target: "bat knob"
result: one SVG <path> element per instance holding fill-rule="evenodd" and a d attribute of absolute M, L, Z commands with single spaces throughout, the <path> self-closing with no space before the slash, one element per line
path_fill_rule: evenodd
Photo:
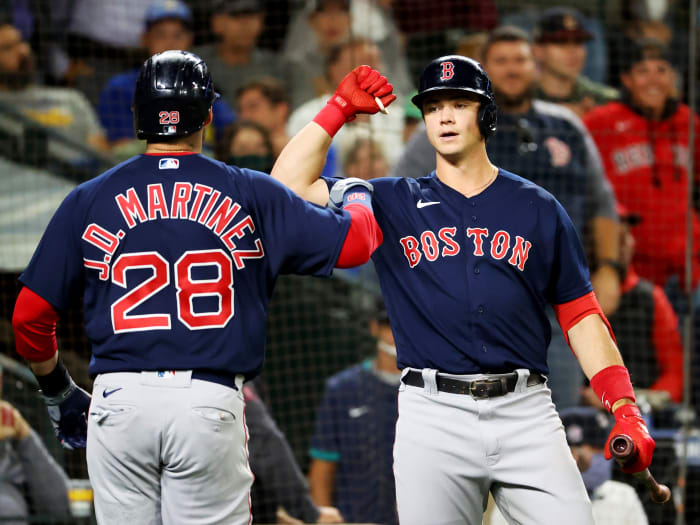
<path fill-rule="evenodd" d="M 610 450 L 613 456 L 618 460 L 627 459 L 634 454 L 635 450 L 634 443 L 631 438 L 623 434 L 614 437 L 610 443 Z"/>
<path fill-rule="evenodd" d="M 657 490 L 651 493 L 651 498 L 653 502 L 661 504 L 665 503 L 669 500 L 671 496 L 671 492 L 668 486 L 660 484 Z"/>

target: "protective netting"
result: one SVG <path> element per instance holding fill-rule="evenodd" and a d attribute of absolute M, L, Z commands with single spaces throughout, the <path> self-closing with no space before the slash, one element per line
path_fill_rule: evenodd
<path fill-rule="evenodd" d="M 0 5 L 0 358 L 3 401 L 16 407 L 47 449 L 37 462 L 53 458 L 69 479 L 71 517 L 37 503 L 55 497 L 23 478 L 17 438 L 0 439 L 0 521 L 13 517 L 34 522 L 79 523 L 93 519 L 84 451 L 65 451 L 58 446 L 32 376 L 15 351 L 10 318 L 20 285 L 16 278 L 26 266 L 53 212 L 72 188 L 146 148 L 135 139 L 130 108 L 137 68 L 151 54 L 168 49 L 188 49 L 205 58 L 220 96 L 205 138 L 205 153 L 233 164 L 268 172 L 283 146 L 321 109 L 339 81 L 357 64 L 370 64 L 387 76 L 399 97 L 388 112 L 348 123 L 334 139 L 324 173 L 369 179 L 387 175 L 421 177 L 435 168 L 435 160 L 423 129 L 421 111 L 409 102 L 424 66 L 435 57 L 456 53 L 480 59 L 489 74 L 500 106 L 499 130 L 486 147 L 493 163 L 543 185 L 560 200 L 584 240 L 598 297 L 612 324 L 657 447 L 651 469 L 657 479 L 674 489 L 672 504 L 652 505 L 642 484 L 615 468 L 611 476 L 635 487 L 650 524 L 700 523 L 700 430 L 693 420 L 700 394 L 696 307 L 700 274 L 700 229 L 698 193 L 700 122 L 690 131 L 694 91 L 693 42 L 688 20 L 700 16 L 694 3 L 644 0 L 570 1 L 564 6 L 548 0 L 324 0 L 156 0 L 9 0 Z M 372 268 L 338 272 L 329 280 L 285 276 L 278 281 L 269 312 L 267 358 L 256 390 L 289 443 L 300 472 L 331 466 L 336 476 L 311 475 L 311 493 L 317 502 L 337 505 L 342 490 L 345 520 L 392 523 L 393 485 L 390 456 L 392 405 L 382 397 L 382 386 L 396 380 L 390 367 L 377 371 L 378 351 L 371 333 L 379 288 Z M 549 359 L 553 396 L 558 408 L 597 404 L 563 339 L 556 332 Z M 76 381 L 88 390 L 90 347 L 83 332 L 80 297 L 62 316 L 57 331 L 61 355 Z M 259 472 L 253 500 L 257 523 L 274 522 L 283 501 L 287 478 Z M 331 376 L 352 367 L 357 391 L 345 393 L 351 401 L 329 401 L 337 392 L 325 383 Z M 604 523 L 633 523 L 610 513 Z M 610 282 L 622 277 L 621 296 Z M 338 478 L 338 462 L 350 463 Z M 366 499 L 369 486 L 376 500 Z"/>

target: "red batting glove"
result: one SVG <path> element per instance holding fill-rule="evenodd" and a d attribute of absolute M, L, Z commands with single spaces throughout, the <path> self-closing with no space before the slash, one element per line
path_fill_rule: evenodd
<path fill-rule="evenodd" d="M 378 71 L 364 65 L 356 68 L 345 76 L 326 105 L 317 115 L 314 119 L 330 136 L 334 136 L 343 124 L 354 119 L 357 114 L 376 114 L 379 109 L 374 97 L 379 98 L 385 107 L 392 103 L 397 97 L 392 94 L 393 86 Z"/>
<path fill-rule="evenodd" d="M 636 454 L 635 459 L 621 468 L 622 471 L 631 474 L 643 471 L 649 467 L 655 446 L 655 442 L 649 433 L 645 423 L 642 418 L 639 408 L 633 404 L 624 404 L 615 411 L 614 415 L 616 423 L 611 432 L 605 445 L 605 458 L 609 460 L 612 456 L 610 449 L 610 444 L 613 439 L 620 434 L 624 434 L 630 437 L 634 443 Z"/>

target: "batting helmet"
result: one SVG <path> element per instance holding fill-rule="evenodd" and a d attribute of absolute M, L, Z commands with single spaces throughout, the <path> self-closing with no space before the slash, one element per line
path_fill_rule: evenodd
<path fill-rule="evenodd" d="M 459 55 L 448 55 L 436 59 L 429 63 L 421 75 L 418 94 L 412 98 L 412 102 L 422 110 L 422 104 L 426 96 L 437 91 L 446 90 L 462 91 L 476 94 L 482 101 L 478 114 L 478 126 L 483 137 L 487 138 L 495 133 L 497 121 L 497 107 L 491 87 L 490 79 L 481 65 L 475 60 Z"/>
<path fill-rule="evenodd" d="M 154 140 L 159 138 L 183 136 L 197 131 L 202 128 L 208 117 L 209 111 L 218 95 L 214 90 L 213 82 L 205 62 L 195 54 L 183 51 L 166 51 L 150 57 L 142 66 L 137 77 L 132 107 L 134 115 L 134 126 L 138 139 Z"/>

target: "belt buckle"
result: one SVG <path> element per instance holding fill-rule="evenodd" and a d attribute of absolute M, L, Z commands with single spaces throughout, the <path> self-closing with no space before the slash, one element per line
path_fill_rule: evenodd
<path fill-rule="evenodd" d="M 495 396 L 504 395 L 507 389 L 505 378 L 494 378 L 492 379 L 484 379 L 472 381 L 469 387 L 469 394 L 476 399 L 485 399 L 493 397 L 490 392 L 490 387 L 493 385 L 501 385 L 501 391 Z"/>

